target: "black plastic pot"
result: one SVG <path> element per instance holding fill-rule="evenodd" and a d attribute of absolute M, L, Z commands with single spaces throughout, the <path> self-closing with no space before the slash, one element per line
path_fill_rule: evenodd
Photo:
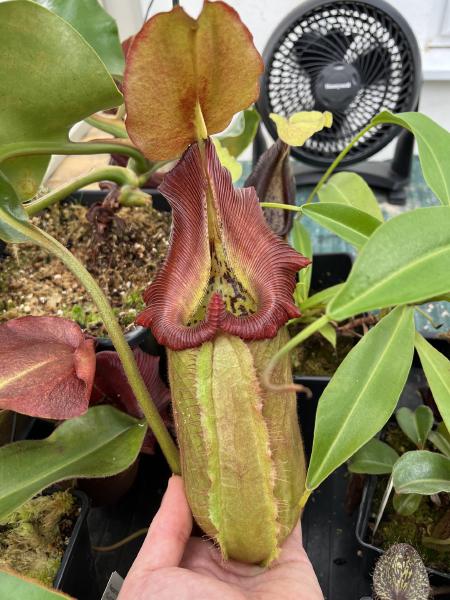
<path fill-rule="evenodd" d="M 107 193 L 106 191 L 98 189 L 99 190 L 79 190 L 71 194 L 66 201 L 83 204 L 89 206 L 94 203 L 104 200 Z M 152 196 L 152 207 L 161 212 L 170 212 L 171 208 L 165 197 L 156 189 L 143 189 L 142 191 Z"/>
<path fill-rule="evenodd" d="M 55 588 L 62 591 L 79 600 L 98 600 L 99 596 L 99 590 L 96 578 L 93 556 L 92 555 L 87 520 L 90 504 L 88 497 L 82 492 L 75 490 L 73 493 L 81 506 L 81 510 L 73 529 L 69 543 L 63 556 L 61 564 L 53 584 Z"/>
<path fill-rule="evenodd" d="M 8 414 L 6 420 L 2 422 L 2 426 L 0 429 L 0 446 L 15 441 L 20 441 L 27 438 L 34 424 L 35 418 L 10 411 L 3 411 Z"/>
<path fill-rule="evenodd" d="M 369 522 L 372 511 L 373 498 L 378 480 L 378 476 L 368 476 L 365 485 L 363 495 L 358 514 L 358 518 L 356 528 L 356 536 L 363 550 L 364 567 L 367 573 L 372 573 L 376 560 L 382 555 L 384 551 L 370 542 L 370 537 Z M 427 567 L 431 584 L 437 586 L 448 585 L 450 580 L 450 573 L 441 572 Z M 449 598 L 450 594 L 445 596 L 439 596 L 443 598 Z"/>
<path fill-rule="evenodd" d="M 357 600 L 371 594 L 371 583 L 369 578 L 365 576 L 362 560 L 358 553 L 359 546 L 354 534 L 356 523 L 356 513 L 349 514 L 346 500 L 348 480 L 347 467 L 343 466 L 329 476 L 313 494 L 307 504 L 302 519 L 303 544 L 312 563 L 325 598 L 329 600 Z M 308 386 L 312 394 L 311 399 L 301 392 L 297 394 L 297 404 L 299 420 L 305 447 L 306 456 L 308 461 L 311 453 L 316 412 L 318 401 L 329 379 L 324 377 L 307 378 L 296 377 L 295 382 Z"/>
<path fill-rule="evenodd" d="M 312 262 L 311 289 L 315 292 L 323 290 L 327 288 L 345 282 L 352 268 L 353 260 L 350 254 L 346 253 L 326 253 L 324 254 L 314 254 Z"/>
<path fill-rule="evenodd" d="M 315 421 L 318 403 L 319 399 L 330 380 L 330 377 L 294 376 L 294 382 L 307 388 L 311 393 L 311 397 L 308 397 L 308 394 L 301 392 L 297 393 L 297 410 L 301 427 L 305 451 L 308 460 L 311 454 L 314 432 Z"/>
<path fill-rule="evenodd" d="M 314 429 L 315 418 L 318 400 L 330 380 L 330 376 L 311 376 L 307 374 L 302 374 L 294 377 L 295 382 L 309 389 L 312 394 L 312 398 L 308 398 L 306 394 L 298 394 L 298 408 L 299 416 L 302 426 L 302 431 L 306 454 L 309 456 L 311 452 Z M 328 254 L 318 254 L 313 256 L 311 280 L 311 290 L 317 292 L 337 284 L 344 282 L 347 278 L 352 266 L 353 261 L 351 256 L 346 253 L 330 253 Z"/>
<path fill-rule="evenodd" d="M 92 546 L 108 546 L 121 540 L 140 529 L 148 526 L 158 510 L 170 476 L 170 470 L 159 448 L 154 455 L 141 454 L 139 464 L 137 478 L 129 492 L 114 505 L 93 507 L 89 513 L 89 528 Z M 127 574 L 142 544 L 144 536 L 142 536 L 112 551 L 106 552 L 94 552 L 94 556 L 97 579 L 100 589 L 104 589 L 112 572 L 117 571 L 123 578 Z M 81 595 L 80 600 L 85 600 Z"/>

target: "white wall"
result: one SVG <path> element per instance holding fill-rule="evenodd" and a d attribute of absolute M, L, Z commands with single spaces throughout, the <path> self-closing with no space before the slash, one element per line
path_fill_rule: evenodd
<path fill-rule="evenodd" d="M 450 0 L 390 0 L 391 4 L 398 10 L 409 23 L 415 34 L 421 50 L 424 76 L 424 84 L 421 99 L 421 110 L 450 130 Z M 281 20 L 292 10 L 300 4 L 299 0 L 227 0 L 240 14 L 242 19 L 253 34 L 256 47 L 259 51 L 263 50 L 270 35 Z M 202 0 L 181 0 L 181 5 L 193 16 L 197 16 L 202 4 Z M 150 15 L 171 9 L 171 0 L 154 0 Z M 144 13 L 150 0 L 133 0 L 139 2 Z"/>
<path fill-rule="evenodd" d="M 424 84 L 421 99 L 421 110 L 450 130 L 450 0 L 390 0 L 391 4 L 406 18 L 417 37 L 421 50 L 424 74 Z M 242 19 L 253 34 L 257 48 L 262 52 L 270 35 L 278 24 L 292 9 L 301 4 L 301 0 L 227 0 L 240 14 Z M 134 33 L 141 27 L 150 0 L 101 0 L 106 8 L 118 21 L 121 37 L 123 39 Z M 193 16 L 197 15 L 202 5 L 202 0 L 181 0 L 181 5 Z M 150 14 L 171 9 L 172 0 L 154 0 Z"/>

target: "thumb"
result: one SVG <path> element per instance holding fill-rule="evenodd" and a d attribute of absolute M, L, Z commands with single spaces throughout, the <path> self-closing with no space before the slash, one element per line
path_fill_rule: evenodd
<path fill-rule="evenodd" d="M 169 567 L 178 566 L 181 561 L 186 544 L 190 536 L 192 528 L 192 516 L 186 498 L 182 478 L 178 476 L 172 476 L 169 480 L 167 489 L 160 507 L 151 524 L 147 535 L 139 553 L 132 567 L 132 571 L 143 570 L 147 571 Z"/>

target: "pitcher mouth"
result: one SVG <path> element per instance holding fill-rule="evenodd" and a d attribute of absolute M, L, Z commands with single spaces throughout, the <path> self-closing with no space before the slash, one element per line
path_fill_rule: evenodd
<path fill-rule="evenodd" d="M 228 171 L 221 165 L 212 142 L 208 138 L 201 147 L 196 143 L 192 144 L 175 167 L 165 178 L 159 189 L 168 199 L 173 211 L 173 222 L 169 252 L 161 270 L 143 295 L 148 307 L 137 317 L 136 323 L 151 328 L 158 342 L 174 350 L 196 347 L 211 339 L 219 332 L 235 335 L 245 340 L 271 339 L 288 320 L 300 316 L 292 297 L 296 282 L 296 272 L 311 263 L 272 232 L 265 221 L 254 187 L 235 189 Z"/>

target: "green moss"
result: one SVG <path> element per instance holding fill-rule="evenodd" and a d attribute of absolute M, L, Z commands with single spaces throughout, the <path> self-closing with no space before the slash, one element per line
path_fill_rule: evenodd
<path fill-rule="evenodd" d="M 76 322 L 83 328 L 89 330 L 97 325 L 102 323 L 102 320 L 100 316 L 96 311 L 95 307 L 92 303 L 92 311 L 86 311 L 81 305 L 76 305 L 63 311 L 63 315 L 68 318 Z"/>
<path fill-rule="evenodd" d="M 68 529 L 71 530 L 74 517 L 77 509 L 74 498 L 68 491 L 62 491 L 49 495 L 42 495 L 30 500 L 0 523 L 0 569 L 5 568 L 13 569 L 21 574 L 38 580 L 47 585 L 51 585 L 56 575 L 66 546 Z"/>
<path fill-rule="evenodd" d="M 424 546 L 422 542 L 423 536 L 429 536 L 434 527 L 449 509 L 450 499 L 449 495 L 441 494 L 443 504 L 439 507 L 433 503 L 428 496 L 424 496 L 418 510 L 411 516 L 402 516 L 396 513 L 391 499 L 388 503 L 379 527 L 374 538 L 374 543 L 385 550 L 394 544 L 401 543 L 407 543 L 413 546 L 420 554 L 426 566 L 445 572 L 450 571 L 450 555 Z M 388 481 L 387 477 L 379 477 L 372 508 L 375 515 L 380 505 L 382 497 Z"/>

